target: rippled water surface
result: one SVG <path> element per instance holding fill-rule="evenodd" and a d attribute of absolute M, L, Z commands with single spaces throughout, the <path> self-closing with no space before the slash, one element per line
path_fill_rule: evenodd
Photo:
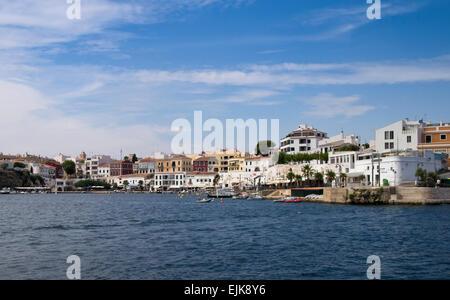
<path fill-rule="evenodd" d="M 82 279 L 366 279 L 366 258 L 372 254 L 382 257 L 382 279 L 450 279 L 450 206 L 347 206 L 304 203 L 300 204 L 278 204 L 268 201 L 225 200 L 223 204 L 219 202 L 200 204 L 194 196 L 187 196 L 181 199 L 175 195 L 0 195 L 0 279 L 66 279 L 67 256 L 77 255 L 82 259 Z"/>

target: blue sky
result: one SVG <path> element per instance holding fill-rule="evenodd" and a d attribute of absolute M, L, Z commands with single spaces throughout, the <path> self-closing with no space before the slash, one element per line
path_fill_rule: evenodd
<path fill-rule="evenodd" d="M 0 119 L 1 139 L 0 152 L 7 153 L 76 154 L 82 151 L 118 155 L 120 150 L 145 155 L 155 151 L 169 151 L 171 137 L 170 124 L 177 118 L 192 119 L 194 110 L 202 110 L 205 118 L 280 119 L 280 134 L 284 135 L 304 122 L 335 136 L 340 130 L 362 136 L 363 141 L 374 139 L 374 129 L 403 118 L 424 118 L 428 121 L 449 121 L 450 77 L 450 2 L 445 0 L 382 0 L 382 20 L 368 20 L 366 16 L 368 5 L 365 0 L 324 1 L 270 0 L 155 0 L 114 1 L 110 0 L 81 0 L 82 20 L 68 20 L 65 13 L 68 6 L 65 0 L 34 1 L 30 0 L 9 1 L 0 0 L 0 99 L 4 116 Z"/>

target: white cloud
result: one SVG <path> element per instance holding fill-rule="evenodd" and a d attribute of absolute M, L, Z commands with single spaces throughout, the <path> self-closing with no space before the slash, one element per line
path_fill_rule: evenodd
<path fill-rule="evenodd" d="M 350 7 L 328 8 L 312 11 L 297 17 L 297 19 L 301 20 L 301 24 L 305 26 L 311 26 L 325 28 L 319 33 L 307 37 L 303 37 L 304 40 L 317 40 L 315 41 L 330 39 L 352 31 L 374 22 L 368 19 L 366 15 L 366 11 L 370 5 L 362 1 L 361 5 Z M 404 2 L 393 0 L 389 3 L 382 2 L 382 18 L 387 18 L 412 13 L 417 11 L 428 3 L 424 2 L 417 2 L 409 1 L 406 5 Z"/>
<path fill-rule="evenodd" d="M 341 97 L 337 97 L 331 94 L 324 93 L 303 101 L 306 104 L 312 109 L 305 112 L 308 114 L 319 117 L 328 118 L 336 117 L 340 116 L 349 117 L 353 117 L 363 115 L 368 112 L 376 108 L 373 106 L 357 104 L 360 100 L 360 96 L 355 95 L 353 96 Z"/>
<path fill-rule="evenodd" d="M 185 82 L 198 84 L 243 86 L 262 85 L 269 85 L 273 87 L 295 85 L 350 85 L 373 84 L 392 84 L 421 82 L 450 81 L 450 60 L 443 58 L 426 59 L 401 62 L 355 63 L 337 64 L 301 64 L 289 63 L 274 65 L 261 65 L 251 66 L 247 69 L 225 70 L 206 69 L 202 70 L 179 70 L 175 71 L 157 70 L 143 70 L 132 73 L 129 76 L 143 83 L 156 83 Z"/>
<path fill-rule="evenodd" d="M 127 3 L 111 0 L 81 0 L 81 20 L 68 20 L 66 12 L 70 5 L 64 0 L 47 0 L 43 1 L 29 0 L 14 1 L 6 0 L 0 0 L 0 45 L 0 49 L 30 48 L 46 46 L 74 41 L 84 36 L 103 33 L 105 30 L 114 28 L 121 24 L 128 23 L 144 23 L 149 24 L 162 22 L 169 18 L 179 18 L 183 13 L 217 3 L 224 6 L 240 5 L 252 1 L 236 0 L 231 1 L 219 0 L 137 0 Z M 117 46 L 101 40 L 96 42 L 94 42 L 103 51 L 108 49 L 117 50 Z"/>
<path fill-rule="evenodd" d="M 199 100 L 189 101 L 192 103 L 216 103 L 235 104 L 258 105 L 274 105 L 279 103 L 279 101 L 268 101 L 265 99 L 280 95 L 280 92 L 271 90 L 259 89 L 254 89 L 250 90 L 248 89 L 246 90 L 240 91 L 229 96 L 223 97 L 215 97 L 210 95 L 206 98 Z"/>
<path fill-rule="evenodd" d="M 157 126 L 150 124 L 133 125 L 121 124 L 99 126 L 97 122 L 94 126 L 89 115 L 76 117 L 65 113 L 65 107 L 56 106 L 54 101 L 29 86 L 10 82 L 0 81 L 0 89 L 2 112 L 0 120 L 0 127 L 4 129 L 0 131 L 1 152 L 6 153 L 38 153 L 51 156 L 61 152 L 74 155 L 82 151 L 89 153 L 101 153 L 113 155 L 117 157 L 120 149 L 132 151 L 144 155 L 156 150 L 170 150 L 165 146 L 169 143 L 161 139 L 159 133 L 168 133 Z M 154 148 L 153 145 L 158 145 L 158 149 Z"/>

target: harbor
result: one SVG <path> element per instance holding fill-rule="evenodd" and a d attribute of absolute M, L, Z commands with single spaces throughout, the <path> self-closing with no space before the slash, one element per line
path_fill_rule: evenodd
<path fill-rule="evenodd" d="M 0 206 L 9 208 L 0 210 L 1 235 L 0 248 L 8 250 L 0 252 L 0 279 L 65 279 L 66 260 L 68 255 L 75 253 L 83 260 L 83 279 L 161 279 L 202 280 L 210 277 L 218 280 L 315 279 L 365 279 L 367 269 L 365 261 L 369 255 L 376 254 L 383 257 L 383 279 L 446 279 L 450 273 L 448 250 L 450 246 L 449 226 L 450 206 L 375 206 L 331 205 L 307 202 L 296 204 L 226 199 L 205 203 L 197 203 L 198 196 L 186 194 L 182 199 L 178 194 L 96 194 L 0 195 Z"/>

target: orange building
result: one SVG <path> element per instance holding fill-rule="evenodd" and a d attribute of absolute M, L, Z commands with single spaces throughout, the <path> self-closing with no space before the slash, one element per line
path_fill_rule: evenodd
<path fill-rule="evenodd" d="M 441 122 L 440 124 L 426 124 L 423 129 L 422 139 L 422 143 L 419 144 L 418 147 L 419 150 L 432 150 L 434 153 L 445 154 L 448 156 L 450 153 L 450 123 L 445 123 Z M 449 169 L 450 167 L 450 161 L 449 163 Z"/>
<path fill-rule="evenodd" d="M 193 168 L 192 159 L 186 156 L 182 155 L 174 155 L 169 158 L 165 159 L 157 160 L 157 172 L 162 173 L 173 173 L 188 172 L 192 172 Z"/>

